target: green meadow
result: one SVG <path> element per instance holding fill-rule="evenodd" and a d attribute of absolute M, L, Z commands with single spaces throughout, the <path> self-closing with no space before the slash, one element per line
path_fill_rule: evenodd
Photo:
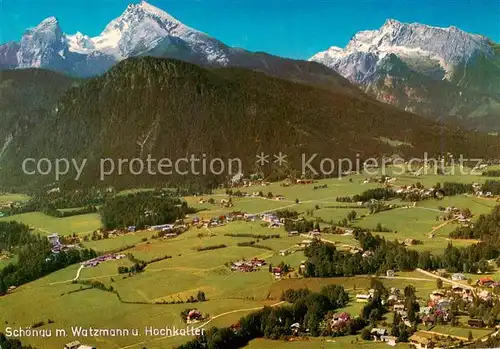
<path fill-rule="evenodd" d="M 41 235 L 47 235 L 55 233 L 62 235 L 66 235 L 75 233 L 78 234 L 82 234 L 89 233 L 102 227 L 99 214 L 88 214 L 62 218 L 51 217 L 39 212 L 33 212 L 0 218 L 0 221 L 12 221 L 14 220 L 27 225 L 33 228 Z"/>
<path fill-rule="evenodd" d="M 140 231 L 112 238 L 84 242 L 84 246 L 102 252 L 127 248 L 122 253 L 131 253 L 135 258 L 146 261 L 162 259 L 148 265 L 142 273 L 131 275 L 118 273 L 119 266 L 131 267 L 133 263 L 128 258 L 104 262 L 96 267 L 81 269 L 79 281 L 97 280 L 117 291 L 122 300 L 115 294 L 72 282 L 81 266 L 73 265 L 20 287 L 12 293 L 0 298 L 0 332 L 7 326 L 29 326 L 44 320 L 43 329 L 70 328 L 74 326 L 88 326 L 108 328 L 142 328 L 149 325 L 157 327 L 173 326 L 184 327 L 179 313 L 187 308 L 196 308 L 213 318 L 205 327 L 233 325 L 242 316 L 263 306 L 278 303 L 284 291 L 290 288 L 307 288 L 316 291 L 329 284 L 343 285 L 350 293 L 352 301 L 343 310 L 357 315 L 363 305 L 354 301 L 356 293 L 370 288 L 370 275 L 340 278 L 300 278 L 295 273 L 305 257 L 297 244 L 307 237 L 289 237 L 284 228 L 272 229 L 258 221 L 254 222 L 235 221 L 219 227 L 201 228 L 191 227 L 187 232 L 173 239 L 154 239 L 152 231 Z M 409 247 L 420 251 L 429 250 L 438 254 L 451 242 L 459 246 L 466 246 L 474 241 L 448 240 L 448 234 L 459 225 L 437 221 L 441 206 L 469 207 L 475 218 L 490 211 L 497 201 L 461 195 L 419 202 L 415 207 L 394 209 L 370 215 L 368 209 L 352 204 L 336 202 L 336 197 L 358 194 L 368 189 L 379 188 L 379 183 L 364 183 L 369 174 L 358 174 L 339 179 L 322 179 L 314 184 L 283 186 L 281 182 L 238 189 L 249 193 L 260 192 L 284 196 L 283 200 L 249 197 L 232 197 L 234 207 L 221 207 L 220 200 L 228 198 L 224 190 L 216 191 L 213 195 L 185 197 L 188 204 L 200 211 L 187 217 L 209 218 L 235 211 L 241 211 L 255 214 L 289 208 L 294 210 L 307 219 L 319 218 L 324 222 L 343 220 L 351 210 L 357 211 L 357 219 L 352 224 L 373 230 L 378 223 L 394 232 L 375 232 L 386 239 L 403 241 L 410 238 L 419 240 L 423 243 Z M 101 227 L 99 214 L 92 214 L 61 218 L 50 217 L 40 213 L 29 213 L 0 219 L 4 221 L 16 220 L 29 225 L 42 235 L 51 233 L 68 234 L 86 234 Z M 302 341 L 289 342 L 258 339 L 246 346 L 251 349 L 338 348 L 387 348 L 386 344 L 362 341 L 357 335 L 339 338 L 312 338 Z M 81 339 L 82 343 L 96 346 L 101 349 L 149 349 L 172 348 L 190 339 L 184 337 L 164 338 L 126 337 Z M 410 283 L 416 287 L 418 297 L 424 300 L 436 287 L 436 280 L 417 272 L 400 272 L 392 279 L 380 278 L 386 287 L 403 288 Z M 264 266 L 261 270 L 247 273 L 231 271 L 228 266 L 231 262 L 253 258 L 265 259 L 268 264 L 276 265 L 283 261 L 294 269 L 289 276 L 277 281 L 268 271 L 268 266 Z M 395 186 L 420 183 L 430 187 L 438 182 L 453 181 L 468 183 L 485 181 L 487 178 L 476 175 L 460 175 L 440 176 L 431 174 L 416 176 L 407 173 L 396 177 Z M 71 335 L 67 337 L 39 338 L 27 338 L 22 341 L 44 349 L 60 348 L 75 338 Z M 350 235 L 322 234 L 322 238 L 332 242 L 340 249 L 359 245 Z M 205 292 L 208 301 L 194 304 L 163 304 L 167 302 L 184 301 L 199 291 Z M 238 233 L 267 235 L 279 234 L 280 238 L 264 239 L 225 236 Z M 461 336 L 463 332 L 443 326 L 438 332 Z M 12 201 L 24 200 L 28 197 L 2 195 L 0 201 Z M 237 243 L 253 241 L 262 247 L 241 247 Z M 227 247 L 201 251 L 199 249 L 222 244 Z M 326 188 L 314 190 L 314 186 L 325 184 Z M 125 194 L 148 189 L 137 189 L 120 193 Z M 288 250 L 290 254 L 280 256 L 280 250 Z M 0 259 L 0 268 L 8 262 Z M 477 330 L 473 336 L 480 336 L 483 332 Z M 215 204 L 207 203 L 210 198 L 215 199 Z M 410 204 L 394 200 L 399 205 Z M 340 209 L 333 206 L 349 206 Z"/>

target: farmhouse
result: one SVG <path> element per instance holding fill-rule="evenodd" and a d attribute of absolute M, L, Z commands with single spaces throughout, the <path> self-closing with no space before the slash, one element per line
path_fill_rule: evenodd
<path fill-rule="evenodd" d="M 373 328 L 370 333 L 373 340 L 376 341 L 381 341 L 383 336 L 386 336 L 387 334 L 387 330 L 382 328 Z"/>

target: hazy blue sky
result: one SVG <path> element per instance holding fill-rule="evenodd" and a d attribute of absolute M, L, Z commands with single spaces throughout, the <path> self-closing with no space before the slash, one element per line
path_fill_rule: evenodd
<path fill-rule="evenodd" d="M 315 0 L 243 0 L 151 0 L 150 3 L 166 11 L 187 25 L 207 33 L 232 46 L 237 46 L 254 51 L 263 51 L 283 56 L 297 58 L 306 58 L 333 45 L 343 47 L 357 31 L 379 28 L 387 18 L 392 18 L 405 22 L 417 22 L 438 26 L 446 26 L 454 25 L 466 31 L 485 35 L 500 43 L 500 0 L 453 0 L 427 0 L 421 1 L 397 0 L 346 0 L 342 1 L 332 0 L 321 1 Z M 64 32 L 72 34 L 77 31 L 92 36 L 99 34 L 110 20 L 120 15 L 131 1 L 123 0 L 0 0 L 0 43 L 19 39 L 26 28 L 33 27 L 46 17 L 57 16 Z"/>

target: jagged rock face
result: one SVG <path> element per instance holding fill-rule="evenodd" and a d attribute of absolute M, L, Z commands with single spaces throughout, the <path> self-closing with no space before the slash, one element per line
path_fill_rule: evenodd
<path fill-rule="evenodd" d="M 0 69 L 12 69 L 17 67 L 18 66 L 17 57 L 17 53 L 19 50 L 19 44 L 15 42 L 10 42 L 8 43 L 0 46 Z"/>
<path fill-rule="evenodd" d="M 43 21 L 36 27 L 27 31 L 23 36 L 21 40 L 19 50 L 17 54 L 19 68 L 26 68 L 50 66 L 59 67 L 64 61 L 64 54 L 66 47 L 64 43 L 63 34 L 55 17 L 50 17 Z"/>
<path fill-rule="evenodd" d="M 484 36 L 467 33 L 455 27 L 439 28 L 415 23 L 407 24 L 389 19 L 380 29 L 358 32 L 345 48 L 333 47 L 310 58 L 333 69 L 380 100 L 397 106 L 408 111 L 439 118 L 451 116 L 466 119 L 472 116 L 491 116 L 500 104 L 500 57 L 498 46 Z M 500 129 L 500 115 L 498 115 L 498 126 Z"/>

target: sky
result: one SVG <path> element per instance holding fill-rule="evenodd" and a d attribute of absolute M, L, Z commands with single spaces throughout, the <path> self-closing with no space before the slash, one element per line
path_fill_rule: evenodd
<path fill-rule="evenodd" d="M 361 30 L 370 30 L 379 28 L 389 17 L 404 22 L 417 22 L 429 25 L 447 27 L 452 25 L 469 32 L 485 35 L 496 42 L 500 42 L 500 0 L 358 0 L 150 0 L 148 2 L 164 10 L 185 24 L 208 34 L 231 46 L 241 47 L 253 51 L 262 51 L 285 57 L 305 59 L 332 46 L 344 47 L 355 33 Z M 0 43 L 19 40 L 25 29 L 35 26 L 44 19 L 50 16 L 57 17 L 63 31 L 72 35 L 78 31 L 90 36 L 97 36 L 111 20 L 121 14 L 129 3 L 138 2 L 137 0 L 0 0 Z"/>

